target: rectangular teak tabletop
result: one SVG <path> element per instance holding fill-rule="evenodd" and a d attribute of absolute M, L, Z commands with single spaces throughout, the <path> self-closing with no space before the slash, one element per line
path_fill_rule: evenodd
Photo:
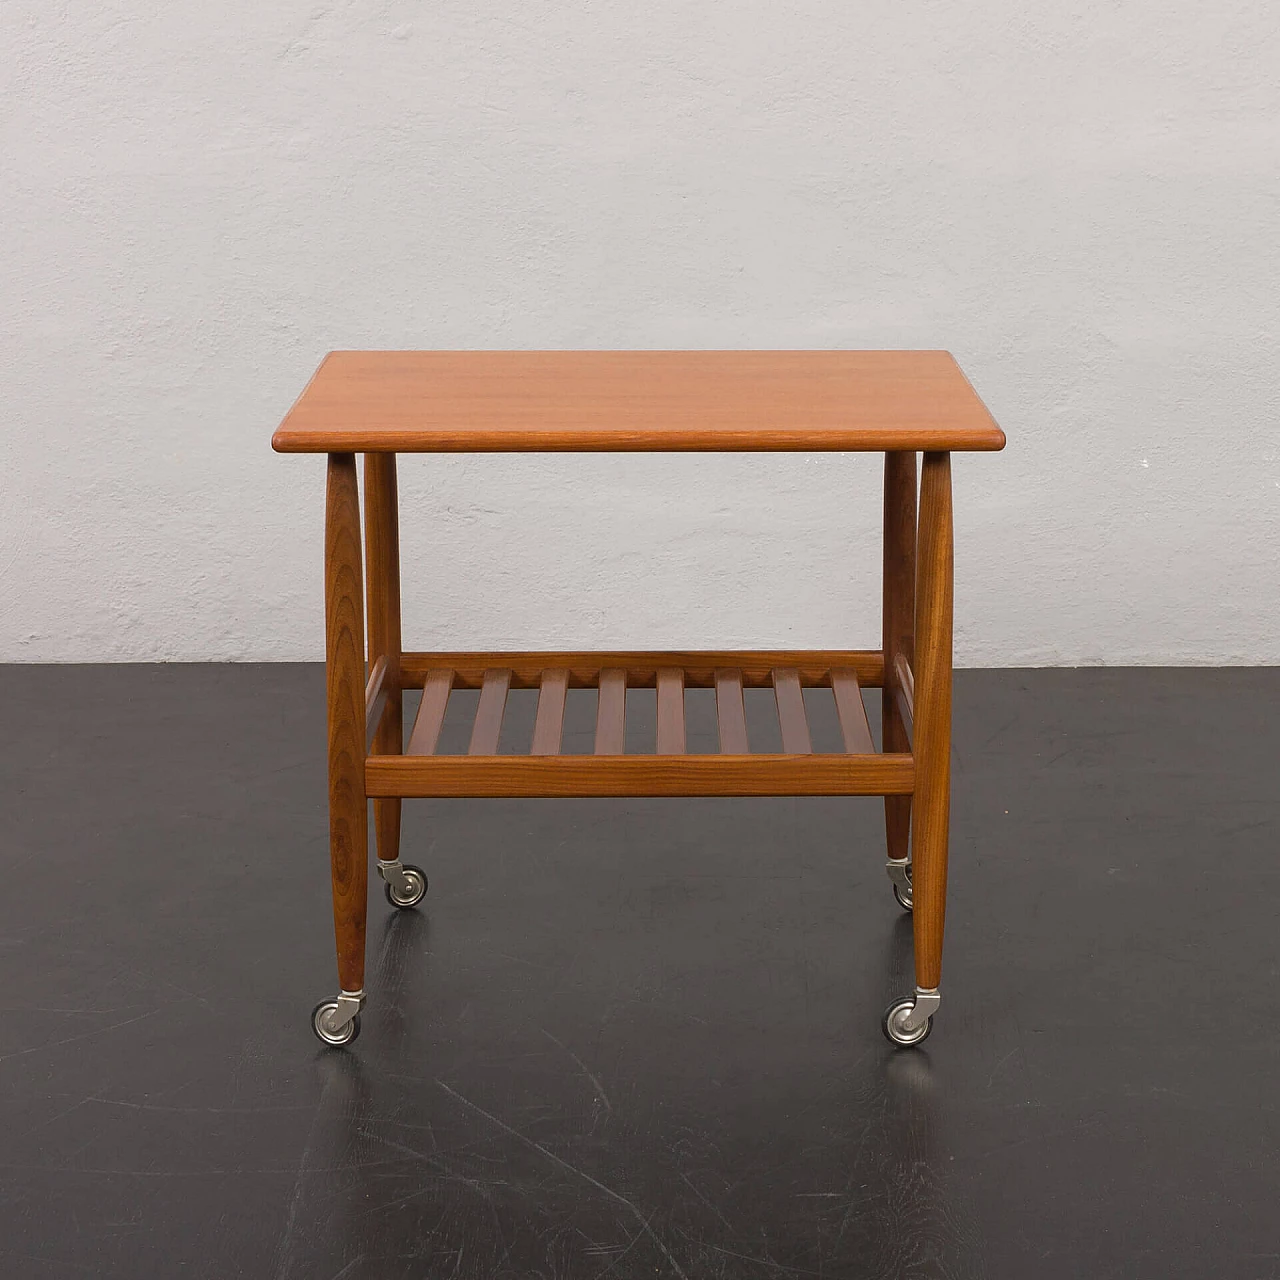
<path fill-rule="evenodd" d="M 942 351 L 616 351 L 408 352 L 330 352 L 272 438 L 277 452 L 752 451 L 956 451 L 1002 449 L 1006 439 L 950 354 Z"/>

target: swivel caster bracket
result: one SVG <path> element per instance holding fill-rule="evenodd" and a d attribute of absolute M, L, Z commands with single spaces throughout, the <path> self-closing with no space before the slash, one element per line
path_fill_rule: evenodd
<path fill-rule="evenodd" d="M 912 864 L 909 859 L 891 859 L 886 862 L 886 871 L 891 882 L 895 897 L 904 910 L 911 911 L 913 907 Z"/>
<path fill-rule="evenodd" d="M 365 992 L 361 990 L 355 992 L 341 991 L 336 999 L 318 1004 L 312 1014 L 312 1030 L 323 1043 L 336 1046 L 351 1043 L 359 1033 L 360 1027 L 359 1012 L 365 1000 Z"/>
<path fill-rule="evenodd" d="M 931 1033 L 933 1016 L 940 1006 L 940 993 L 937 988 L 926 989 L 916 986 L 914 997 L 909 997 L 893 1002 L 885 1012 L 882 1025 L 885 1035 L 892 1043 L 903 1046 L 918 1045 Z"/>
<path fill-rule="evenodd" d="M 390 905 L 403 909 L 416 906 L 426 894 L 427 880 L 424 872 L 416 866 L 403 864 L 400 859 L 389 861 L 377 861 L 378 873 L 385 883 L 386 896 Z"/>

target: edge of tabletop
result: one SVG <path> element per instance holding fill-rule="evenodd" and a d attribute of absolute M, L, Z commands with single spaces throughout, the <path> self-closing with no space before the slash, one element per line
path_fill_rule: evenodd
<path fill-rule="evenodd" d="M 703 432 L 685 431 L 676 436 L 659 428 L 648 431 L 577 430 L 564 428 L 488 430 L 480 440 L 472 430 L 420 432 L 412 429 L 388 428 L 371 433 L 358 430 L 351 436 L 330 429 L 292 428 L 287 424 L 332 356 L 341 353 L 333 350 L 325 355 L 271 437 L 272 449 L 278 453 L 382 452 L 387 453 L 586 452 L 871 452 L 896 451 L 995 452 L 1005 449 L 1007 438 L 951 352 L 944 352 L 988 418 L 986 428 L 934 426 L 921 427 L 795 428 L 779 431 L 746 428 L 740 431 L 717 428 Z"/>

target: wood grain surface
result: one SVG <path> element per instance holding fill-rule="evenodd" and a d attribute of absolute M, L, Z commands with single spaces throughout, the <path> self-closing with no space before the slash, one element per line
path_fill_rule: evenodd
<path fill-rule="evenodd" d="M 743 696 L 743 685 L 741 672 L 736 669 L 719 669 L 714 672 L 720 752 L 727 754 L 749 754 L 749 748 Z"/>
<path fill-rule="evenodd" d="M 379 657 L 372 665 L 366 687 L 365 698 L 367 739 L 372 740 L 375 736 L 387 710 L 387 665 L 385 657 Z"/>
<path fill-rule="evenodd" d="M 812 750 L 811 740 L 803 698 L 802 686 L 796 670 L 789 668 L 775 668 L 772 676 L 784 754 L 809 754 Z"/>
<path fill-rule="evenodd" d="M 373 754 L 392 754 L 401 752 L 403 741 L 403 698 L 400 681 L 401 621 L 397 470 L 395 454 L 368 454 L 365 458 L 365 517 L 368 654 L 370 664 L 384 664 L 383 706 L 373 722 Z M 386 799 L 373 802 L 376 851 L 379 860 L 396 860 L 400 854 L 401 806 L 398 800 Z"/>
<path fill-rule="evenodd" d="M 870 753 L 875 750 L 865 706 L 855 673 L 848 669 L 837 669 L 832 672 L 832 689 L 846 752 L 854 754 Z"/>
<path fill-rule="evenodd" d="M 442 728 L 453 683 L 453 672 L 448 669 L 433 669 L 426 673 L 423 683 L 423 693 L 410 737 L 408 753 L 416 755 L 429 755 L 435 752 Z"/>
<path fill-rule="evenodd" d="M 761 651 L 635 651 L 581 652 L 529 651 L 487 652 L 405 652 L 400 663 L 404 687 L 420 687 L 428 671 L 447 668 L 454 672 L 454 688 L 479 689 L 487 671 L 496 667 L 510 670 L 512 689 L 537 689 L 543 672 L 560 666 L 569 670 L 569 688 L 595 688 L 604 668 L 619 668 L 626 672 L 629 688 L 653 688 L 659 668 L 679 667 L 684 673 L 685 688 L 713 688 L 717 668 L 738 669 L 746 688 L 772 688 L 772 672 L 779 667 L 795 669 L 803 687 L 828 685 L 832 668 L 852 668 L 863 688 L 881 686 L 885 667 L 880 651 L 845 651 L 769 650 Z"/>
<path fill-rule="evenodd" d="M 696 451 L 997 450 L 1006 439 L 950 354 L 944 351 L 823 351 L 342 351 L 329 353 L 275 433 L 272 446 L 280 452 Z"/>
<path fill-rule="evenodd" d="M 881 701 L 882 744 L 885 752 L 909 751 L 911 744 L 910 727 L 900 710 L 892 666 L 896 655 L 912 656 L 915 625 L 915 595 L 917 523 L 917 461 L 915 452 L 888 452 L 884 461 L 882 621 L 882 642 L 885 661 L 885 695 Z M 885 815 L 887 858 L 899 860 L 909 857 L 912 797 L 885 797 Z"/>
<path fill-rule="evenodd" d="M 494 668 L 485 672 L 468 752 L 472 756 L 490 756 L 497 752 L 507 696 L 511 681 L 511 671 L 506 669 Z"/>
<path fill-rule="evenodd" d="M 807 755 L 753 754 L 749 755 L 435 756 L 369 757 L 365 778 L 370 795 L 428 797 L 672 796 L 861 795 L 905 794 L 912 789 L 915 773 L 910 754 L 854 756 L 834 754 Z"/>
<path fill-rule="evenodd" d="M 622 755 L 625 749 L 625 715 L 627 680 L 627 670 L 609 666 L 599 672 L 598 683 L 599 687 L 594 755 L 599 756 Z"/>
<path fill-rule="evenodd" d="M 683 755 L 686 750 L 686 741 L 683 670 L 677 668 L 663 668 L 658 671 L 656 679 L 657 701 L 656 752 L 660 755 Z"/>
<path fill-rule="evenodd" d="M 900 706 L 904 707 L 908 717 L 913 716 L 914 712 L 914 691 L 915 687 L 914 676 L 909 662 L 904 654 L 899 652 L 894 659 L 892 666 L 896 678 L 895 687 L 900 696 Z"/>
<path fill-rule="evenodd" d="M 940 980 L 946 897 L 950 780 L 950 731 L 952 694 L 953 528 L 950 456 L 945 453 L 926 453 L 921 476 L 915 642 L 915 689 L 913 750 L 917 776 L 913 807 L 913 926 L 917 985 L 926 988 L 936 987 Z"/>
<path fill-rule="evenodd" d="M 364 976 L 368 862 L 365 761 L 366 725 L 361 535 L 359 498 L 355 459 L 351 453 L 336 453 L 328 458 L 325 533 L 326 669 L 328 742 L 328 791 L 332 890 L 339 982 L 344 991 L 362 990 Z"/>
<path fill-rule="evenodd" d="M 555 668 L 544 672 L 541 682 L 537 711 L 531 747 L 531 755 L 555 755 L 561 751 L 562 732 L 568 682 L 568 671 L 564 668 Z"/>

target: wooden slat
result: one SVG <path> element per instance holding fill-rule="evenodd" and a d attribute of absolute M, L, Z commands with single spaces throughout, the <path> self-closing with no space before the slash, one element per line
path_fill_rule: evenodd
<path fill-rule="evenodd" d="M 750 754 L 728 755 L 495 756 L 491 757 L 433 756 L 375 756 L 366 761 L 366 784 L 370 796 L 436 797 L 739 796 L 762 795 L 878 795 L 911 793 L 914 783 L 914 763 L 911 754 L 817 755 Z"/>
<path fill-rule="evenodd" d="M 407 750 L 412 755 L 434 755 L 442 727 L 453 682 L 453 672 L 448 669 L 436 669 L 428 672 L 423 685 L 423 693 Z"/>
<path fill-rule="evenodd" d="M 901 727 L 901 740 L 900 745 L 908 748 L 912 747 L 914 735 L 914 679 L 910 666 L 900 653 L 894 663 L 897 679 L 891 686 L 886 686 L 886 698 L 890 689 L 897 709 L 897 722 Z"/>
<path fill-rule="evenodd" d="M 366 722 L 366 745 L 378 726 L 386 707 L 387 701 L 386 683 L 388 670 L 386 657 L 381 656 L 375 661 L 366 685 L 365 698 Z"/>
<path fill-rule="evenodd" d="M 541 682 L 536 719 L 531 748 L 531 754 L 536 756 L 560 754 L 562 731 L 569 671 L 563 667 L 545 671 Z"/>
<path fill-rule="evenodd" d="M 903 746 L 912 749 L 914 737 L 914 722 L 912 710 L 901 687 L 895 686 L 892 691 L 892 696 L 895 700 L 898 711 L 898 721 L 901 725 Z"/>
<path fill-rule="evenodd" d="M 784 753 L 791 754 L 809 754 L 812 750 L 799 675 L 793 668 L 776 668 L 772 675 Z"/>
<path fill-rule="evenodd" d="M 600 672 L 596 734 L 594 751 L 595 755 L 622 756 L 625 751 L 625 709 L 627 682 L 627 672 L 618 668 L 608 668 Z"/>
<path fill-rule="evenodd" d="M 900 652 L 894 661 L 894 670 L 898 680 L 898 684 L 905 698 L 907 708 L 910 715 L 914 717 L 914 676 L 910 664 Z"/>
<path fill-rule="evenodd" d="M 509 669 L 493 668 L 485 672 L 481 694 L 467 754 L 474 756 L 487 756 L 496 754 L 500 736 L 506 700 L 511 680 L 511 673 Z"/>
<path fill-rule="evenodd" d="M 686 751 L 686 740 L 683 671 L 677 668 L 665 668 L 658 671 L 656 679 L 657 695 L 656 753 L 660 755 L 683 755 Z"/>
<path fill-rule="evenodd" d="M 748 754 L 749 748 L 743 697 L 742 673 L 736 669 L 720 669 L 715 672 L 715 682 L 717 715 L 721 754 Z"/>
<path fill-rule="evenodd" d="M 804 687 L 826 686 L 832 668 L 854 669 L 863 688 L 881 687 L 884 669 L 881 651 L 778 651 L 679 651 L 555 652 L 543 651 L 404 653 L 402 657 L 402 681 L 406 687 L 421 687 L 426 671 L 445 667 L 455 670 L 455 688 L 480 689 L 486 670 L 504 667 L 512 672 L 512 688 L 537 689 L 543 671 L 554 668 L 568 668 L 570 688 L 595 688 L 604 669 L 617 668 L 627 671 L 629 688 L 655 687 L 657 670 L 676 666 L 683 670 L 686 688 L 713 688 L 718 668 L 739 669 L 745 688 L 770 688 L 774 668 L 794 668 Z"/>
<path fill-rule="evenodd" d="M 846 751 L 851 754 L 860 754 L 874 752 L 874 746 L 864 702 L 856 675 L 850 669 L 837 669 L 832 672 L 832 687 Z"/>

